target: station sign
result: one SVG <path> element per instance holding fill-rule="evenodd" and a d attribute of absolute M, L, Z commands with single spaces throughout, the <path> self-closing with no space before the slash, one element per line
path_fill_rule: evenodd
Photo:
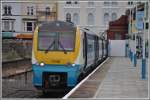
<path fill-rule="evenodd" d="M 139 30 L 143 30 L 144 28 L 144 21 L 143 23 L 144 15 L 144 11 L 137 11 L 136 14 L 136 28 Z"/>
<path fill-rule="evenodd" d="M 134 19 L 132 22 L 132 33 L 137 33 L 138 31 L 138 30 L 136 26 L 136 21 Z"/>

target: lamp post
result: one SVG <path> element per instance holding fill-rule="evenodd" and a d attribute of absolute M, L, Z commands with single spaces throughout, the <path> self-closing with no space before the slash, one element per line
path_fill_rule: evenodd
<path fill-rule="evenodd" d="M 146 79 L 146 64 L 145 51 L 145 39 L 146 29 L 145 22 L 146 18 L 145 20 L 146 16 L 146 1 L 144 4 L 144 12 L 143 21 L 144 25 L 143 30 L 143 44 L 142 48 L 143 46 L 142 50 L 143 48 L 142 53 L 142 70 L 141 71 L 142 79 Z"/>
<path fill-rule="evenodd" d="M 135 26 L 136 31 L 135 34 L 135 38 L 134 45 L 135 43 L 134 48 L 133 60 L 133 64 L 135 68 L 136 67 L 137 61 L 136 50 L 137 42 L 136 44 L 137 31 L 136 27 Z M 137 9 L 137 5 L 135 5 L 135 16 L 136 17 Z M 135 18 L 135 21 L 137 21 L 137 19 Z M 135 23 L 136 25 L 136 22 Z"/>

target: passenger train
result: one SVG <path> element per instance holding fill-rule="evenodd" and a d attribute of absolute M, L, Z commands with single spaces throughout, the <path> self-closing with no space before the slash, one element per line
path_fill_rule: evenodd
<path fill-rule="evenodd" d="M 108 52 L 108 44 L 107 40 L 100 37 L 88 29 L 80 27 L 68 22 L 58 21 L 54 21 L 52 22 L 46 22 L 36 27 L 33 38 L 32 62 L 33 76 L 33 84 L 36 88 L 44 91 L 59 90 L 67 88 L 71 88 L 75 86 L 78 82 L 81 76 L 86 74 L 89 70 L 93 69 L 107 58 Z"/>

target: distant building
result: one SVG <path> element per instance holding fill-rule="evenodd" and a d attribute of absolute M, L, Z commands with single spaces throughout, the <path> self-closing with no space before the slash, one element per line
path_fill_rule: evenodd
<path fill-rule="evenodd" d="M 110 40 L 125 40 L 128 32 L 128 16 L 126 15 L 122 15 L 118 20 L 112 21 L 109 23 L 109 27 L 107 31 L 107 38 Z"/>
<path fill-rule="evenodd" d="M 36 25 L 42 22 L 47 21 L 52 21 L 57 19 L 57 2 L 53 1 L 49 2 L 2 2 L 2 34 L 3 38 L 9 38 L 16 37 L 16 36 L 21 38 L 22 36 L 29 37 L 24 35 L 30 35 L 31 37 L 33 33 Z"/>
<path fill-rule="evenodd" d="M 55 0 L 57 1 L 43 1 L 23 2 L 2 2 L 2 25 L 3 37 L 11 37 L 15 36 L 19 34 L 32 34 L 35 28 L 36 24 L 38 24 L 45 21 L 49 21 L 58 20 L 69 21 L 81 26 L 89 28 L 93 31 L 97 33 L 102 32 L 108 29 L 109 23 L 111 21 L 117 20 L 121 15 L 125 14 L 126 8 L 131 3 L 129 2 L 123 2 L 107 0 L 103 1 L 87 1 L 73 0 L 59 1 Z"/>
<path fill-rule="evenodd" d="M 68 1 L 64 1 L 58 2 L 58 18 L 59 20 L 70 21 L 76 24 L 81 26 L 88 27 L 94 31 L 96 32 L 100 32 L 105 31 L 108 27 L 109 21 L 112 21 L 117 19 L 120 18 L 121 15 L 125 14 L 126 8 L 128 6 L 128 2 L 124 2 L 110 1 L 109 0 L 103 1 L 84 1 L 74 0 L 76 1 L 66 0 Z"/>
<path fill-rule="evenodd" d="M 39 23 L 47 21 L 50 21 L 57 20 L 57 2 L 50 1 L 52 2 L 48 3 L 46 2 L 40 3 L 36 3 L 37 8 L 36 9 L 37 17 L 38 21 L 37 19 L 38 23 Z"/>
<path fill-rule="evenodd" d="M 33 33 L 34 30 L 38 19 L 37 18 L 36 8 L 36 4 L 34 3 L 26 2 L 24 3 L 20 3 L 21 7 L 21 14 L 20 15 L 22 16 L 20 16 L 22 20 L 21 22 L 22 22 L 21 26 L 23 27 L 22 32 L 28 33 L 32 34 L 30 33 Z"/>
<path fill-rule="evenodd" d="M 14 33 L 18 32 L 22 32 L 23 28 L 22 25 L 21 10 L 21 5 L 20 3 L 16 3 L 6 2 L 8 3 L 3 2 L 2 5 L 2 36 L 5 37 L 13 37 Z"/>

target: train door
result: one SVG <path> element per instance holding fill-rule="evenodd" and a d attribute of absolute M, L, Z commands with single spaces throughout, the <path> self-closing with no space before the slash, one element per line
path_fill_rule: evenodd
<path fill-rule="evenodd" d="M 106 55 L 106 51 L 107 53 L 106 48 L 106 42 L 107 41 L 103 40 L 103 54 L 104 54 L 103 56 L 105 59 Z"/>
<path fill-rule="evenodd" d="M 84 56 L 85 62 L 84 71 L 88 71 L 89 69 L 95 65 L 95 37 L 92 35 L 85 33 L 84 34 L 84 50 L 83 48 L 84 52 Z"/>
<path fill-rule="evenodd" d="M 84 64 L 84 70 L 83 68 L 84 72 L 86 70 L 87 62 L 87 36 L 86 32 L 84 32 L 83 45 L 83 52 Z"/>
<path fill-rule="evenodd" d="M 95 45 L 94 43 L 95 49 L 95 65 L 97 63 L 99 56 L 99 43 L 98 38 L 99 37 L 95 36 Z"/>
<path fill-rule="evenodd" d="M 92 34 L 87 34 L 87 67 L 89 67 L 89 68 L 94 66 L 95 62 L 95 36 L 91 35 Z"/>
<path fill-rule="evenodd" d="M 103 45 L 102 39 L 99 38 L 98 42 L 99 48 L 99 60 L 101 60 L 103 56 L 103 49 L 102 45 Z"/>
<path fill-rule="evenodd" d="M 104 56 L 104 40 L 102 40 L 102 59 Z"/>

